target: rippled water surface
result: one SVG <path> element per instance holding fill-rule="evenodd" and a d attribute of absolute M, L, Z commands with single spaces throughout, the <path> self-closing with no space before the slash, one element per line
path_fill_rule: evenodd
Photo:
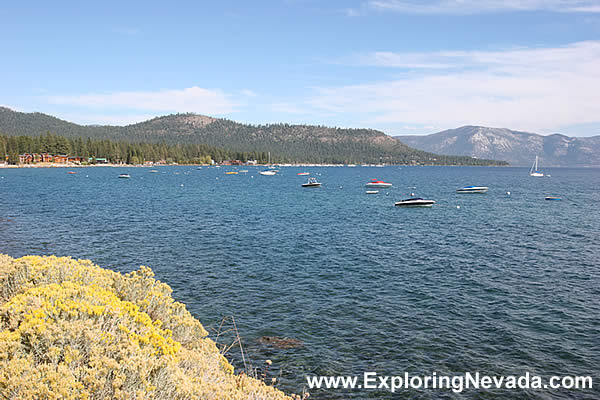
<path fill-rule="evenodd" d="M 65 169 L 0 169 L 0 251 L 16 257 L 28 254 L 55 254 L 91 259 L 99 265 L 125 272 L 146 264 L 174 289 L 174 298 L 186 303 L 190 311 L 208 327 L 216 327 L 224 316 L 234 316 L 248 357 L 261 368 L 265 359 L 273 359 L 272 374 L 281 374 L 281 388 L 299 393 L 305 385 L 305 375 L 359 375 L 368 370 L 383 375 L 459 374 L 469 370 L 489 375 L 592 375 L 600 385 L 600 171 L 596 169 L 547 169 L 551 177 L 531 178 L 526 168 L 440 167 L 342 167 L 283 168 L 278 176 L 264 177 L 251 167 L 247 174 L 225 175 L 228 169 L 183 167 L 163 167 L 153 174 L 143 168 L 85 168 L 70 176 Z M 394 395 L 374 390 L 353 391 L 331 390 L 314 391 L 313 397 L 325 399 L 361 398 L 540 398 L 600 398 L 596 389 L 589 391 L 436 391 L 405 391 Z M 393 203 L 411 194 L 438 201 L 432 209 L 401 209 Z M 292 337 L 303 342 L 302 348 L 279 349 L 257 341 L 262 336 Z M 364 183 L 375 178 L 394 183 L 393 189 L 381 189 L 378 195 L 365 195 Z M 308 171 L 324 183 L 322 188 L 301 188 L 300 171 Z M 466 185 L 489 185 L 488 194 L 456 194 L 454 189 Z M 235 365 L 242 366 L 240 354 L 232 349 Z M 547 195 L 563 196 L 563 201 L 544 201 Z M 132 179 L 117 179 L 119 173 L 129 173 Z"/>

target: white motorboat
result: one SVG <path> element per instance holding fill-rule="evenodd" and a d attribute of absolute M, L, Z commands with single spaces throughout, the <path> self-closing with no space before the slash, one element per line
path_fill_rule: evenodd
<path fill-rule="evenodd" d="M 372 180 L 372 181 L 367 183 L 365 186 L 369 188 L 387 188 L 392 187 L 392 184 L 391 183 L 387 183 L 383 181 L 377 180 Z"/>
<path fill-rule="evenodd" d="M 369 194 L 377 194 L 380 192 L 377 190 L 368 190 L 364 193 Z"/>
<path fill-rule="evenodd" d="M 262 175 L 267 176 L 271 176 L 276 175 L 277 171 L 278 170 L 262 170 L 264 171 L 259 171 L 259 174 Z"/>
<path fill-rule="evenodd" d="M 318 179 L 314 178 L 309 178 L 307 182 L 301 185 L 303 187 L 320 187 L 321 185 L 321 183 L 316 180 Z"/>
<path fill-rule="evenodd" d="M 457 193 L 485 193 L 488 191 L 488 187 L 478 186 L 466 186 L 456 190 Z"/>
<path fill-rule="evenodd" d="M 405 199 L 395 203 L 395 206 L 406 207 L 431 207 L 436 202 L 433 200 L 428 200 L 420 198 L 408 198 L 410 199 Z"/>

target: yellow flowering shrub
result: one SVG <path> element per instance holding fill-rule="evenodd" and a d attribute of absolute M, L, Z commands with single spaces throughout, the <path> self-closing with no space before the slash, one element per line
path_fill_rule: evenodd
<path fill-rule="evenodd" d="M 234 375 L 232 366 L 220 353 L 201 323 L 192 317 L 183 304 L 174 301 L 169 286 L 156 280 L 150 268 L 144 267 L 125 275 L 101 268 L 88 260 L 75 260 L 70 258 L 29 256 L 17 259 L 0 254 L 0 398 L 15 399 L 216 399 L 290 399 L 280 391 L 244 375 Z"/>

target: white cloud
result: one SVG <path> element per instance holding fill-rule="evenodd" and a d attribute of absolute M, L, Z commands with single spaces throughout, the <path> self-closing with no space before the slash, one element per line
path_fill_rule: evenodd
<path fill-rule="evenodd" d="M 600 12 L 600 4 L 598 0 L 430 0 L 424 1 L 412 0 L 371 0 L 366 3 L 371 8 L 382 11 L 391 11 L 403 13 L 420 14 L 471 14 L 501 12 L 542 10 L 560 12 Z"/>
<path fill-rule="evenodd" d="M 361 16 L 361 13 L 356 9 L 350 8 L 348 8 L 344 10 L 344 15 L 348 17 L 356 17 Z"/>
<path fill-rule="evenodd" d="M 273 112 L 279 113 L 292 114 L 311 114 L 311 110 L 296 104 L 283 102 L 279 103 L 274 103 L 268 106 L 269 110 Z"/>
<path fill-rule="evenodd" d="M 245 89 L 241 91 L 241 94 L 248 97 L 256 97 L 257 95 L 258 94 L 253 91 L 248 89 Z"/>
<path fill-rule="evenodd" d="M 214 90 L 197 87 L 191 87 L 179 90 L 175 89 L 155 91 L 119 92 L 100 94 L 67 95 L 57 96 L 48 96 L 43 98 L 48 102 L 54 104 L 76 106 L 94 109 L 105 109 L 120 110 L 125 109 L 164 112 L 190 112 L 213 115 L 233 113 L 239 105 L 223 92 L 219 90 Z"/>
<path fill-rule="evenodd" d="M 338 87 L 322 87 L 309 102 L 316 110 L 325 110 L 339 115 L 352 114 L 364 116 L 363 123 L 383 125 L 423 125 L 434 124 L 439 126 L 454 127 L 466 124 L 475 124 L 543 132 L 551 131 L 567 125 L 600 122 L 600 104 L 597 100 L 600 89 L 600 41 L 588 41 L 557 48 L 523 48 L 500 51 L 466 51 L 411 54 L 389 53 L 385 60 L 375 57 L 372 65 L 406 67 L 402 60 L 418 60 L 424 67 L 420 70 L 395 80 Z M 430 65 L 439 66 L 448 64 L 450 69 L 430 68 Z M 357 57 L 361 60 L 369 59 L 368 55 Z"/>

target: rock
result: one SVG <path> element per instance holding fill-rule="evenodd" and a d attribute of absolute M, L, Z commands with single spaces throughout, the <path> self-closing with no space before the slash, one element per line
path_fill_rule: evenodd
<path fill-rule="evenodd" d="M 286 349 L 293 348 L 302 347 L 303 345 L 302 341 L 292 338 L 284 338 L 273 336 L 262 336 L 259 340 L 258 339 L 259 343 L 275 347 L 281 349 Z"/>

